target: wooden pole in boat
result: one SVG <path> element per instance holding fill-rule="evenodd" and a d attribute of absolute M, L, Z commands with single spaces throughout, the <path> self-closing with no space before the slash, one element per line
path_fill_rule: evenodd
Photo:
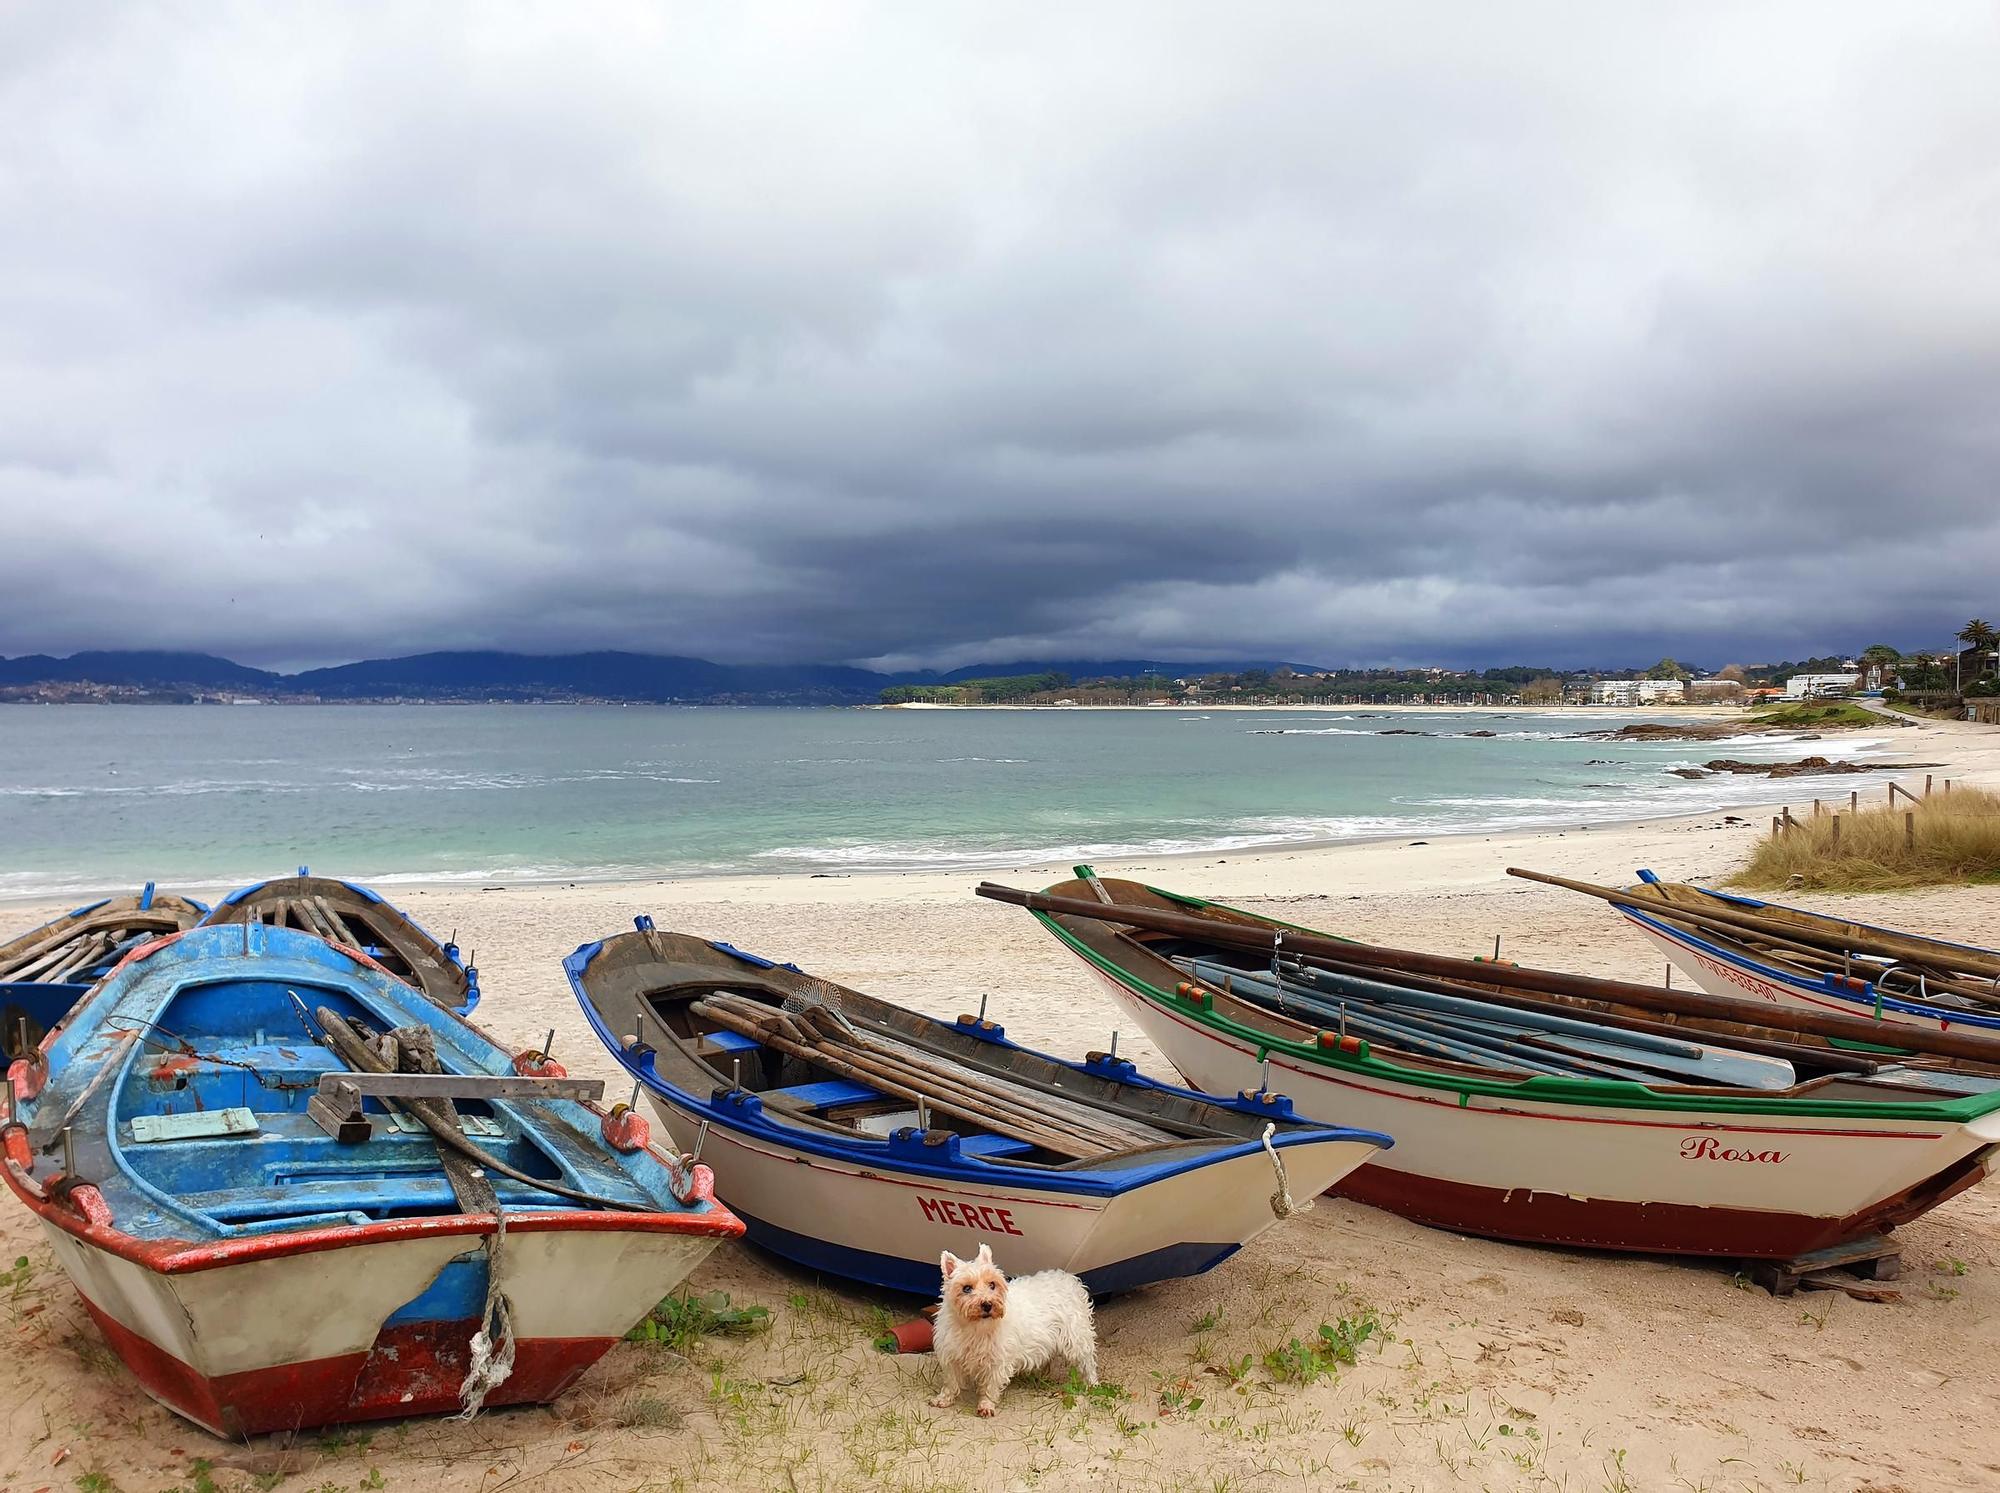
<path fill-rule="evenodd" d="M 1754 932 L 1779 941 L 1803 943 L 1838 953 L 1845 949 L 1875 954 L 1904 963 L 1935 964 L 1990 976 L 2000 976 L 2000 954 L 1896 933 L 1831 919 L 1823 929 L 1819 924 L 1801 924 L 1766 918 L 1720 903 L 1697 910 L 1677 903 L 1674 916 Z M 1510 866 L 1508 875 L 1568 889 L 1641 912 L 1658 913 L 1657 904 L 1643 903 L 1633 893 Z M 1914 814 L 1906 815 L 1906 826 L 1914 826 Z"/>
<path fill-rule="evenodd" d="M 1029 1101 L 1024 1094 L 1002 1095 L 987 1087 L 964 1092 L 966 1072 L 939 1077 L 851 1047 L 837 1053 L 824 1042 L 808 1043 L 784 1034 L 768 1009 L 739 1010 L 728 998 L 707 997 L 690 1007 L 696 1014 L 849 1079 L 912 1101 L 921 1096 L 941 1111 L 969 1118 L 1068 1155 L 1079 1143 L 1095 1151 L 1116 1151 L 1159 1142 L 1165 1134 L 1141 1136 L 1115 1126 L 1053 1112 Z"/>
<path fill-rule="evenodd" d="M 1339 962 L 1629 1006 L 1768 1029 L 1786 1030 L 1878 1045 L 1886 1039 L 1909 1051 L 2000 1066 L 2000 1039 L 1912 1026 L 1884 1027 L 1873 1020 L 1685 991 L 1669 994 L 1655 987 L 1511 965 L 1498 965 L 1351 942 L 1329 936 L 1286 930 L 1284 945 L 1291 952 Z M 1272 946 L 1272 930 L 1256 921 L 1232 921 L 1122 903 L 1111 909 L 1092 902 L 984 883 L 976 894 L 1039 912 L 1118 924 L 1263 953 Z"/>

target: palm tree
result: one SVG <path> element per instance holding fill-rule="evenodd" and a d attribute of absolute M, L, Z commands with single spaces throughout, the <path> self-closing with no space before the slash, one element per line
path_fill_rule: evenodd
<path fill-rule="evenodd" d="M 1991 625 L 1982 619 L 1973 618 L 1955 636 L 1977 655 L 1994 650 L 1996 644 L 2000 644 L 2000 636 Z"/>

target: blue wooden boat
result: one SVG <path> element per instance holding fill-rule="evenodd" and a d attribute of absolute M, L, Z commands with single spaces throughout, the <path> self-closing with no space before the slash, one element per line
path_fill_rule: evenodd
<path fill-rule="evenodd" d="M 293 927 L 364 953 L 395 976 L 459 1015 L 469 1015 L 480 999 L 477 968 L 462 956 L 454 939 L 441 942 L 396 906 L 366 886 L 333 878 L 312 876 L 303 865 L 296 876 L 271 880 L 238 889 L 222 899 L 204 921 L 212 925 L 250 922 L 279 927 Z"/>
<path fill-rule="evenodd" d="M 120 960 L 147 941 L 191 927 L 208 911 L 206 904 L 159 891 L 150 881 L 139 893 L 87 903 L 0 945 L 0 1034 L 9 1063 L 27 1055 Z"/>
<path fill-rule="evenodd" d="M 934 1296 L 943 1250 L 969 1257 L 985 1241 L 1009 1273 L 1063 1268 L 1101 1295 L 1208 1270 L 1392 1142 L 1383 1134 L 1297 1119 L 1284 1096 L 1258 1091 L 1223 1100 L 1152 1081 L 1109 1052 L 1069 1064 L 1017 1045 L 984 1016 L 939 1021 L 713 941 L 659 931 L 642 916 L 635 932 L 582 946 L 564 964 L 587 1021 L 638 1084 L 679 1147 L 712 1156 L 724 1200 L 745 1221 L 751 1240 L 812 1269 L 902 1291 Z"/>
<path fill-rule="evenodd" d="M 149 1394 L 219 1436 L 552 1399 L 645 1315 L 719 1242 L 743 1227 L 712 1195 L 712 1174 L 650 1149 L 635 1115 L 586 1103 L 602 1084 L 569 1078 L 536 1053 L 517 1058 L 365 957 L 294 929 L 244 923 L 198 928 L 154 943 L 128 959 L 34 1056 L 35 1083 L 12 1083 L 3 1152 L 8 1186 L 33 1213 L 92 1317 Z"/>

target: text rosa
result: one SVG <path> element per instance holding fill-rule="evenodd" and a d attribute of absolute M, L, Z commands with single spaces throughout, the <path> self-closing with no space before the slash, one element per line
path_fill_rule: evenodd
<path fill-rule="evenodd" d="M 1759 1150 L 1725 1147 L 1713 1136 L 1688 1137 L 1681 1142 L 1680 1154 L 1683 1159 L 1710 1159 L 1728 1162 L 1743 1162 L 1773 1164 L 1782 1164 L 1788 1160 L 1790 1153 L 1776 1150 Z"/>

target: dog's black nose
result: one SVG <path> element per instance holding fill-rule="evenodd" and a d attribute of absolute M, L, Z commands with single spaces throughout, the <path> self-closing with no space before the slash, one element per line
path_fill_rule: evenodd
<path fill-rule="evenodd" d="M 983 1316 L 991 1316 L 993 1309 L 991 1302 L 982 1304 L 981 1310 Z"/>

